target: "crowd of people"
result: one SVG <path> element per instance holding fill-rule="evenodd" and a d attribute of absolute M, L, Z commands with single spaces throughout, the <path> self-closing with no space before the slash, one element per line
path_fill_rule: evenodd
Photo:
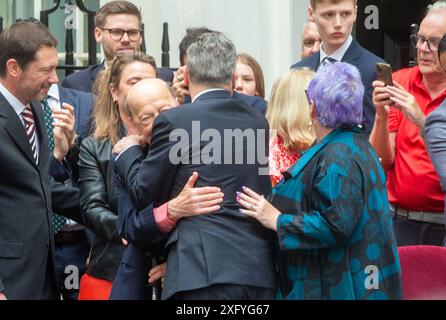
<path fill-rule="evenodd" d="M 439 0 L 428 7 L 417 37 L 418 66 L 394 72 L 392 84 L 377 81 L 376 64 L 385 61 L 363 48 L 351 35 L 358 11 L 357 0 L 311 0 L 302 41 L 302 60 L 278 77 L 266 102 L 265 81 L 261 66 L 249 53 L 238 53 L 232 41 L 221 32 L 206 28 L 189 28 L 180 44 L 180 67 L 176 72 L 158 67 L 154 58 L 142 51 L 141 11 L 128 0 L 107 1 L 95 15 L 95 38 L 104 51 L 104 61 L 66 77 L 60 86 L 57 74 L 57 39 L 38 21 L 18 21 L 0 34 L 0 206 L 0 300 L 36 299 L 41 300 L 275 300 L 402 300 L 403 284 L 398 247 L 422 245 L 446 246 L 444 224 L 446 180 L 446 0 Z"/>

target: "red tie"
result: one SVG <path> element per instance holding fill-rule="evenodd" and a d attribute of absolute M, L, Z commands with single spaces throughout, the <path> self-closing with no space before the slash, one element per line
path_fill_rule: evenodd
<path fill-rule="evenodd" d="M 38 154 L 37 150 L 36 137 L 34 120 L 32 110 L 30 106 L 28 106 L 23 110 L 22 115 L 25 125 L 26 132 L 33 154 L 33 155 L 37 165 L 38 163 Z"/>

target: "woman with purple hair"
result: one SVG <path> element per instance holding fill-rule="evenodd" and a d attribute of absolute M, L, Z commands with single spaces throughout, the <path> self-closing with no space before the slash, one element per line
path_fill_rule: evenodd
<path fill-rule="evenodd" d="M 400 264 L 389 209 L 386 186 L 386 178 L 379 161 L 360 125 L 362 121 L 364 88 L 358 69 L 346 63 L 334 63 L 321 68 L 307 89 L 311 117 L 316 133 L 316 142 L 285 175 L 283 180 L 275 187 L 271 203 L 247 187 L 237 195 L 237 200 L 244 208 L 241 212 L 258 220 L 262 225 L 277 232 L 279 276 L 279 298 L 288 299 L 345 300 L 374 300 L 401 299 L 402 295 Z"/>

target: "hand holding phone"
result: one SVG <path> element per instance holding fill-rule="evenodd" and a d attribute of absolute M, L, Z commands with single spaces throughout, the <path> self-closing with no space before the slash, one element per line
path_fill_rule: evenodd
<path fill-rule="evenodd" d="M 394 86 L 393 80 L 392 77 L 392 68 L 389 64 L 385 63 L 377 63 L 376 66 L 377 80 L 382 82 L 387 86 Z"/>

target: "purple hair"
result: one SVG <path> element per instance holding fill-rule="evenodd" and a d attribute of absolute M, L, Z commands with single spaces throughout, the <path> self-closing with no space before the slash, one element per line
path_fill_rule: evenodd
<path fill-rule="evenodd" d="M 314 101 L 319 121 L 322 126 L 331 129 L 335 129 L 343 127 L 351 127 L 361 125 L 363 121 L 363 101 L 365 89 L 361 79 L 361 76 L 357 68 L 349 64 L 341 62 L 325 65 L 317 72 L 316 76 L 310 83 L 308 89 L 308 95 L 309 99 Z"/>

